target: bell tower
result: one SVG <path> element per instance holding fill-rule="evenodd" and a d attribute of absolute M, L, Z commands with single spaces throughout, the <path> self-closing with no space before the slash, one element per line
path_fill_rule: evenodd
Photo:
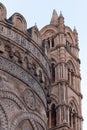
<path fill-rule="evenodd" d="M 61 12 L 60 13 L 59 17 L 54 9 L 53 12 L 50 24 L 42 28 L 41 31 L 40 31 L 44 46 L 43 47 L 49 59 L 50 63 L 50 69 L 51 77 L 50 75 L 51 87 L 50 85 L 51 92 L 50 96 L 51 98 L 51 102 L 48 106 L 47 117 L 48 115 L 48 129 L 53 130 L 82 130 L 82 122 L 81 103 L 82 96 L 80 88 L 81 88 L 80 83 L 81 79 L 80 70 L 79 48 L 78 43 L 78 34 L 75 27 L 73 31 L 70 27 L 69 27 L 64 24 L 64 18 Z"/>

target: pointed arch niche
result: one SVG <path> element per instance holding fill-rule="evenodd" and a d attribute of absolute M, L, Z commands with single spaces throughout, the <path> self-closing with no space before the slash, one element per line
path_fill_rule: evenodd
<path fill-rule="evenodd" d="M 75 86 L 75 77 L 76 73 L 74 65 L 70 59 L 67 63 L 68 67 L 68 82 L 70 87 L 74 88 Z"/>
<path fill-rule="evenodd" d="M 56 107 L 57 105 L 55 104 L 57 104 L 55 100 L 55 99 L 52 98 L 52 101 L 48 108 L 47 116 L 48 118 L 48 127 L 50 128 L 52 128 L 56 127 L 57 123 L 57 112 Z"/>
<path fill-rule="evenodd" d="M 69 125 L 72 130 L 78 130 L 78 109 L 76 108 L 78 108 L 74 101 L 71 101 L 69 105 Z"/>
<path fill-rule="evenodd" d="M 51 82 L 54 83 L 56 78 L 56 69 L 55 68 L 56 62 L 54 58 L 51 58 Z"/>

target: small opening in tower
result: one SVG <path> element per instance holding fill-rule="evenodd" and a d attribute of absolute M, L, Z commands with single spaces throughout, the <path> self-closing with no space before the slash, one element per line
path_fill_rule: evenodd
<path fill-rule="evenodd" d="M 56 125 L 56 108 L 55 104 L 52 104 L 51 109 L 51 127 L 55 127 Z"/>
<path fill-rule="evenodd" d="M 50 48 L 50 40 L 48 38 L 48 48 Z"/>
<path fill-rule="evenodd" d="M 52 82 L 55 82 L 55 64 L 53 62 L 51 65 L 51 76 Z"/>
<path fill-rule="evenodd" d="M 52 38 L 52 47 L 54 47 L 54 38 Z"/>

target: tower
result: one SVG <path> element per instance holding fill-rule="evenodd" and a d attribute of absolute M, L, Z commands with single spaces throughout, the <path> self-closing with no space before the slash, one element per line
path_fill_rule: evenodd
<path fill-rule="evenodd" d="M 79 50 L 78 41 L 78 34 L 75 28 L 73 30 L 69 27 L 64 24 L 64 18 L 61 12 L 60 13 L 59 17 L 54 9 L 52 16 L 50 24 L 42 28 L 41 31 L 40 31 L 45 50 L 50 62 L 50 70 L 51 74 L 50 79 L 51 83 L 50 90 L 51 103 L 49 104 L 48 105 L 48 110 L 47 114 L 48 118 L 48 129 L 53 130 L 82 130 L 82 122 L 81 103 L 81 98 L 82 100 L 80 81 L 81 81 L 80 68 Z"/>
<path fill-rule="evenodd" d="M 25 19 L 22 15 L 18 13 L 14 13 L 10 18 L 7 18 L 7 11 L 4 5 L 0 2 L 0 130 L 59 130 L 82 130 L 81 125 L 82 121 L 81 104 L 82 94 L 81 96 L 80 83 L 81 79 L 80 72 L 79 45 L 78 47 L 78 34 L 75 27 L 73 31 L 69 27 L 64 25 L 64 18 L 61 12 L 59 17 L 55 9 L 53 13 L 50 24 L 43 27 L 40 32 L 36 25 L 28 29 L 27 28 L 27 23 Z"/>

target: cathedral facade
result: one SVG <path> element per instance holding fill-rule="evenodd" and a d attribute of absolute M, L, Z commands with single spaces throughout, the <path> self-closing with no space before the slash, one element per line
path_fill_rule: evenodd
<path fill-rule="evenodd" d="M 81 81 L 80 68 L 79 50 L 78 41 L 78 34 L 75 28 L 73 30 L 69 27 L 64 24 L 64 18 L 61 12 L 59 17 L 54 9 L 50 24 L 45 26 L 39 31 L 36 25 L 28 29 L 27 28 L 27 23 L 25 19 L 22 15 L 18 13 L 14 13 L 11 17 L 7 19 L 7 11 L 4 5 L 0 2 L 0 130 L 82 130 L 82 123 L 83 117 L 82 119 L 81 100 L 82 98 L 80 82 Z"/>

